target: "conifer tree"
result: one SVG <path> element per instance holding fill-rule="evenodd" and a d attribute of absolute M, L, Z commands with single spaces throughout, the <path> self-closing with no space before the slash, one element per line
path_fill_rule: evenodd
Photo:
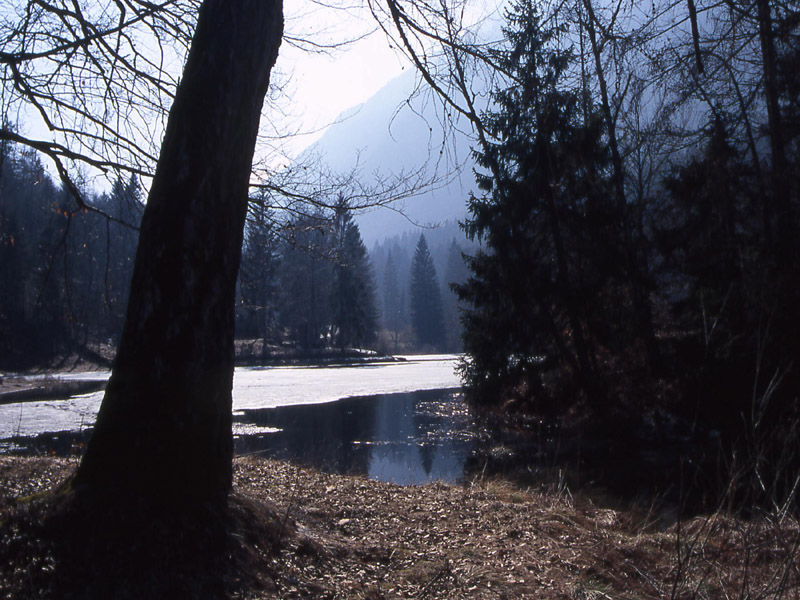
<path fill-rule="evenodd" d="M 404 296 L 401 292 L 398 282 L 397 269 L 391 248 L 387 254 L 384 271 L 383 284 L 383 326 L 389 333 L 390 338 L 394 346 L 394 352 L 397 352 L 401 332 L 404 327 L 404 321 L 403 317 L 404 307 Z"/>
<path fill-rule="evenodd" d="M 332 258 L 335 250 L 332 246 L 333 238 L 330 219 L 320 212 L 302 216 L 286 230 L 284 242 L 281 246 L 281 255 L 279 272 L 280 292 L 279 322 L 289 333 L 291 339 L 305 349 L 326 347 L 331 317 Z"/>
<path fill-rule="evenodd" d="M 121 332 L 124 312 L 127 303 L 138 237 L 137 229 L 140 223 L 143 209 L 141 188 L 135 175 L 131 175 L 127 183 L 119 177 L 115 180 L 109 195 L 103 199 L 100 206 L 111 218 L 104 221 L 105 235 L 102 266 L 103 298 L 107 322 L 107 334 L 115 339 Z"/>
<path fill-rule="evenodd" d="M 332 308 L 332 328 L 335 345 L 341 348 L 350 347 L 374 341 L 377 326 L 377 315 L 374 284 L 366 248 L 362 240 L 358 226 L 353 219 L 346 200 L 340 197 L 336 207 L 335 220 L 335 232 L 337 244 L 331 300 Z"/>
<path fill-rule="evenodd" d="M 246 230 L 240 272 L 241 303 L 252 319 L 253 332 L 262 340 L 262 358 L 268 354 L 268 341 L 277 325 L 279 292 L 278 271 L 280 259 L 279 254 L 279 241 L 274 224 L 275 217 L 270 209 L 262 202 L 251 203 L 249 219 Z"/>
<path fill-rule="evenodd" d="M 411 319 L 417 345 L 421 348 L 430 348 L 441 351 L 445 341 L 444 330 L 444 320 L 441 293 L 435 268 L 425 237 L 421 234 L 417 244 L 411 267 L 410 297 L 411 301 Z"/>
<path fill-rule="evenodd" d="M 471 358 L 463 368 L 468 387 L 476 401 L 500 402 L 515 388 L 535 395 L 540 388 L 543 369 L 566 369 L 587 396 L 597 401 L 603 394 L 596 361 L 597 341 L 607 345 L 615 343 L 603 329 L 608 321 L 601 312 L 615 294 L 614 275 L 620 260 L 616 259 L 613 227 L 618 221 L 611 206 L 607 172 L 608 152 L 601 142 L 602 120 L 586 106 L 578 90 L 568 88 L 563 81 L 573 57 L 560 46 L 559 32 L 551 23 L 545 28 L 531 0 L 519 0 L 508 10 L 504 46 L 497 50 L 496 59 L 507 76 L 505 87 L 494 92 L 492 109 L 483 116 L 484 128 L 491 138 L 475 155 L 484 172 L 478 174 L 478 186 L 486 195 L 469 200 L 470 217 L 464 225 L 468 236 L 481 239 L 485 247 L 467 262 L 472 275 L 464 285 L 455 286 L 461 298 L 473 305 L 465 316 L 465 350 Z"/>

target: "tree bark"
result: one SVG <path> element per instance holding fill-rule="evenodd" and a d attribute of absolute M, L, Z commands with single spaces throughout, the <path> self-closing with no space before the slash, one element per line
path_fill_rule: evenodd
<path fill-rule="evenodd" d="M 143 218 L 124 328 L 113 370 L 90 442 L 75 479 L 76 487 L 100 491 L 131 493 L 157 501 L 202 502 L 226 496 L 232 484 L 232 444 L 231 421 L 235 284 L 239 266 L 251 167 L 262 107 L 283 31 L 282 0 L 205 0 L 200 9 L 195 34 L 169 119 L 155 175 Z"/>

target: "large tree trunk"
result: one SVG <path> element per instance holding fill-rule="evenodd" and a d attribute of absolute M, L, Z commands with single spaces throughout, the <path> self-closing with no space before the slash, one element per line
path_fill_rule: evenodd
<path fill-rule="evenodd" d="M 225 497 L 232 483 L 231 390 L 232 386 L 235 283 L 238 272 L 251 166 L 262 106 L 281 39 L 283 25 L 281 0 L 205 0 L 200 10 L 195 35 L 170 116 L 142 224 L 123 335 L 93 435 L 76 477 L 75 485 L 85 489 L 129 493 L 166 501 L 195 502 Z"/>

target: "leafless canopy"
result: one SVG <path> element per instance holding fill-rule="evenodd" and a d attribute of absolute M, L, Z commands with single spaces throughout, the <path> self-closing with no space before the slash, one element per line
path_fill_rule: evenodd
<path fill-rule="evenodd" d="M 99 0 L 91 3 L 78 0 L 9 0 L 0 10 L 0 109 L 2 113 L 0 140 L 30 147 L 50 158 L 61 180 L 82 209 L 95 210 L 84 197 L 85 190 L 79 182 L 81 170 L 113 176 L 130 172 L 147 181 L 153 174 L 166 121 L 195 25 L 200 0 Z M 308 157 L 290 167 L 278 167 L 268 158 L 255 162 L 253 185 L 262 191 L 255 196 L 291 219 L 294 214 L 330 208 L 339 194 L 346 195 L 355 209 L 386 205 L 435 184 L 423 170 L 364 177 L 356 164 L 350 173 L 330 173 L 320 161 Z M 321 42 L 288 32 L 284 43 L 312 52 L 330 52 L 352 41 Z M 274 150 L 279 137 L 293 133 L 277 131 L 272 122 L 261 144 Z M 267 104 L 275 111 L 281 90 L 279 84 Z"/>
<path fill-rule="evenodd" d="M 0 139 L 27 145 L 48 156 L 54 163 L 62 180 L 80 202 L 81 196 L 70 176 L 77 163 L 85 163 L 103 172 L 126 171 L 148 178 L 155 165 L 164 121 L 177 84 L 175 65 L 182 64 L 195 24 L 199 0 L 168 0 L 161 2 L 114 0 L 90 3 L 73 0 L 10 0 L 0 11 L 0 64 L 2 68 L 0 99 L 4 119 Z"/>

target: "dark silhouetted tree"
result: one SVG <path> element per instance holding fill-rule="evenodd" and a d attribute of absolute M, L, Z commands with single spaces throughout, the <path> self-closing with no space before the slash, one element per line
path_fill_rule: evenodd
<path fill-rule="evenodd" d="M 65 317 L 65 285 L 63 268 L 66 249 L 64 234 L 68 221 L 62 210 L 63 195 L 50 179 L 37 155 L 30 150 L 22 151 L 11 144 L 3 143 L 0 179 L 0 302 L 0 358 L 3 369 L 20 370 L 47 363 L 65 352 L 69 329 Z"/>
<path fill-rule="evenodd" d="M 469 276 L 469 272 L 462 254 L 462 249 L 454 239 L 448 249 L 447 260 L 445 268 L 444 277 L 446 287 L 443 296 L 443 301 L 446 341 L 446 349 L 451 352 L 460 352 L 462 348 L 461 338 L 462 330 L 460 315 L 462 305 L 453 287 L 465 283 Z"/>
<path fill-rule="evenodd" d="M 441 295 L 437 274 L 424 235 L 420 235 L 412 261 L 409 293 L 410 299 L 411 319 L 416 343 L 420 349 L 429 348 L 436 350 L 441 350 L 445 344 L 444 325 L 444 320 Z"/>
<path fill-rule="evenodd" d="M 478 185 L 487 195 L 470 199 L 470 217 L 464 225 L 468 235 L 485 244 L 467 263 L 472 274 L 466 283 L 456 287 L 461 298 L 473 305 L 465 315 L 464 347 L 470 358 L 462 367 L 468 385 L 477 401 L 497 403 L 521 385 L 532 396 L 539 396 L 543 369 L 566 369 L 586 395 L 597 402 L 603 395 L 596 357 L 598 344 L 624 346 L 608 335 L 609 323 L 625 324 L 604 313 L 606 307 L 622 308 L 613 300 L 623 286 L 614 281 L 620 261 L 615 258 L 614 212 L 608 174 L 609 153 L 601 142 L 602 122 L 597 114 L 587 109 L 579 90 L 571 89 L 564 81 L 573 57 L 559 45 L 559 32 L 551 23 L 545 28 L 533 3 L 522 0 L 509 9 L 505 46 L 496 52 L 496 60 L 509 75 L 507 86 L 494 92 L 494 107 L 482 117 L 489 139 L 477 154 L 478 164 L 486 171 L 478 176 Z"/>
<path fill-rule="evenodd" d="M 93 218 L 101 223 L 105 232 L 100 236 L 104 246 L 98 256 L 99 267 L 102 271 L 102 291 L 103 303 L 107 317 L 106 334 L 117 340 L 121 332 L 129 294 L 129 290 L 138 239 L 138 228 L 144 208 L 141 189 L 135 175 L 131 175 L 126 183 L 120 178 L 116 179 L 109 194 L 100 200 L 99 206 L 103 212 L 112 218 L 105 219 L 95 214 Z"/>
<path fill-rule="evenodd" d="M 331 320 L 331 304 L 330 300 L 333 272 L 334 237 L 330 218 L 321 212 L 299 216 L 285 232 L 285 239 L 281 248 L 281 262 L 279 272 L 281 289 L 280 312 L 280 324 L 288 331 L 290 339 L 304 349 L 327 347 Z"/>
<path fill-rule="evenodd" d="M 278 276 L 280 260 L 280 242 L 276 229 L 275 214 L 264 204 L 264 197 L 250 204 L 249 218 L 247 223 L 240 272 L 240 284 L 241 306 L 250 318 L 241 317 L 238 328 L 243 320 L 249 321 L 249 335 L 262 339 L 261 353 L 263 358 L 267 357 L 269 350 L 268 342 L 277 336 L 278 311 L 280 292 Z"/>
<path fill-rule="evenodd" d="M 336 207 L 335 220 L 336 251 L 334 258 L 333 282 L 331 292 L 333 343 L 340 348 L 359 346 L 374 341 L 377 328 L 377 315 L 375 289 L 366 248 L 362 240 L 358 226 L 353 219 L 345 199 L 340 197 Z"/>
<path fill-rule="evenodd" d="M 247 205 L 249 180 L 262 106 L 282 35 L 283 19 L 280 0 L 205 0 L 201 5 L 191 47 L 173 103 L 142 222 L 125 323 L 116 359 L 91 440 L 75 478 L 75 486 L 83 490 L 118 492 L 162 502 L 192 505 L 226 497 L 232 484 L 231 396 L 234 352 L 233 343 L 235 295 Z"/>

